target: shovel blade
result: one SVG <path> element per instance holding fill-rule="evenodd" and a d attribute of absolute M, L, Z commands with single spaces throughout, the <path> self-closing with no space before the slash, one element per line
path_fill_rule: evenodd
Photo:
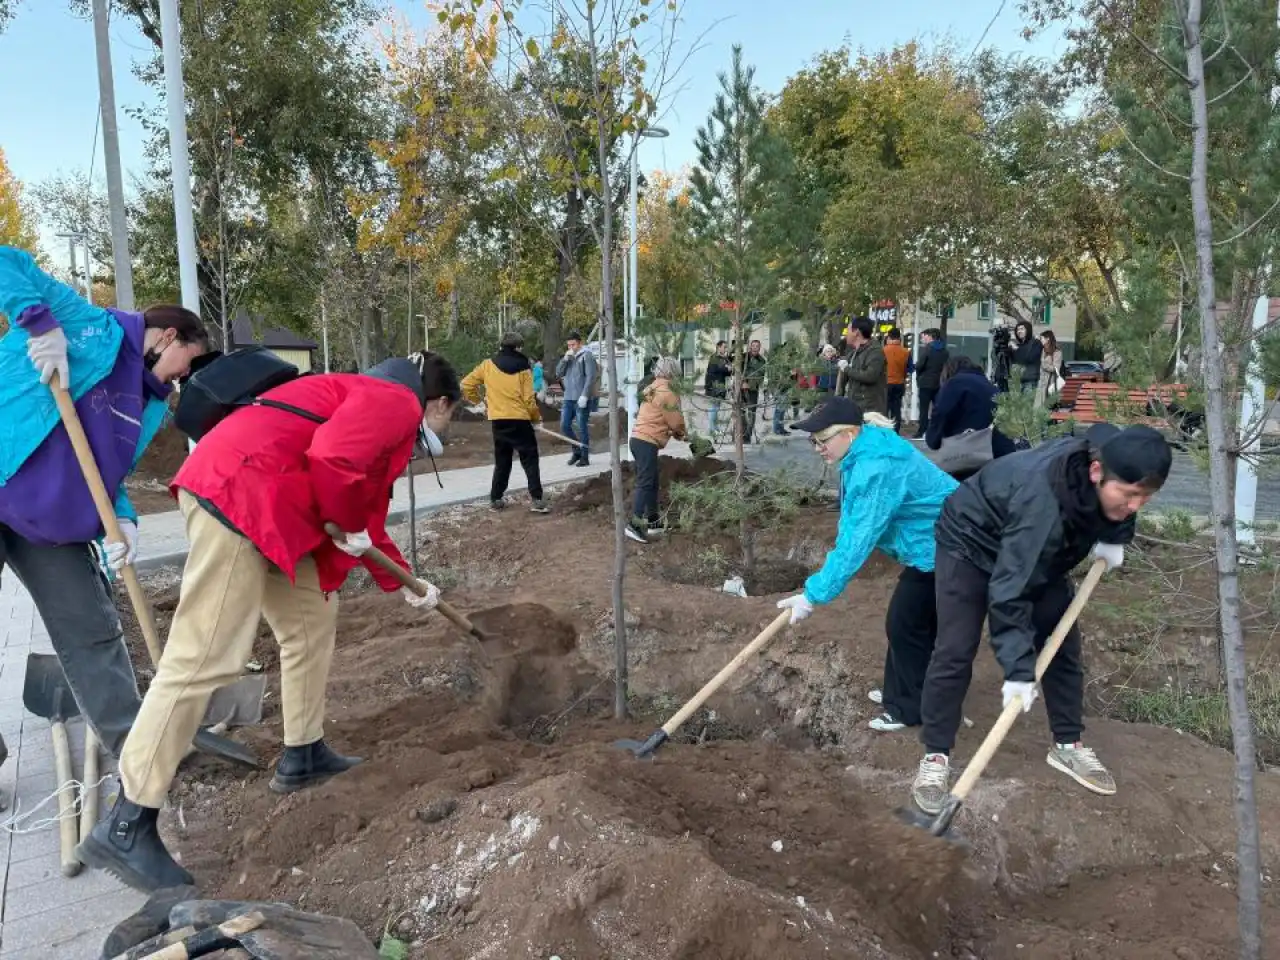
<path fill-rule="evenodd" d="M 264 674 L 249 674 L 230 684 L 215 691 L 209 702 L 202 725 L 212 725 L 224 723 L 229 727 L 255 725 L 261 722 L 267 679 Z"/>
<path fill-rule="evenodd" d="M 629 751 L 638 759 L 648 759 L 669 739 L 665 731 L 660 728 L 646 740 L 642 742 L 630 739 L 621 739 L 614 742 L 613 746 Z"/>
<path fill-rule="evenodd" d="M 26 710 L 35 715 L 48 720 L 64 721 L 79 715 L 79 708 L 67 682 L 58 656 L 50 654 L 29 654 L 23 688 L 23 703 Z"/>
<path fill-rule="evenodd" d="M 934 836 L 958 843 L 963 842 L 951 835 L 951 825 L 962 804 L 960 799 L 951 794 L 947 799 L 940 813 L 934 817 L 913 808 L 899 808 L 894 811 L 897 818 L 908 825 L 922 829 Z"/>
<path fill-rule="evenodd" d="M 200 752 L 225 759 L 253 769 L 262 769 L 264 765 L 261 759 L 249 748 L 227 737 L 218 735 L 206 729 L 200 729 L 193 739 L 193 746 Z"/>

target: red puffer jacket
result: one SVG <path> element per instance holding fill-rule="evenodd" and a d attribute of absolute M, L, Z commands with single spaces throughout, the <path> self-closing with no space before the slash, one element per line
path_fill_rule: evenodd
<path fill-rule="evenodd" d="M 322 591 L 337 591 L 350 571 L 363 562 L 338 550 L 324 530 L 327 521 L 349 532 L 367 530 L 374 544 L 404 567 L 404 559 L 385 531 L 391 487 L 408 465 L 422 416 L 422 404 L 409 387 L 356 373 L 307 376 L 268 391 L 262 396 L 326 417 L 322 425 L 290 412 L 257 405 L 239 410 L 219 423 L 195 448 L 171 484 L 170 490 L 184 489 L 210 502 L 269 559 L 293 581 L 299 560 L 310 553 L 315 557 Z M 399 583 L 369 560 L 363 563 L 385 592 L 397 590 Z"/>

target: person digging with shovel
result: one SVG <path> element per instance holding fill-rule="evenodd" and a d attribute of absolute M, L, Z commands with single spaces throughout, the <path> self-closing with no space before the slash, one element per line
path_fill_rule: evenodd
<path fill-rule="evenodd" d="M 865 413 L 854 400 L 838 396 L 818 406 L 809 417 L 792 425 L 791 430 L 807 432 L 819 456 L 838 469 L 843 494 L 836 543 L 820 570 L 809 577 L 802 593 L 779 601 L 777 607 L 790 610 L 793 625 L 811 616 L 816 606 L 836 600 L 876 548 L 903 566 L 886 615 L 887 648 L 881 693 L 882 713 L 869 722 L 873 730 L 890 733 L 921 724 L 920 696 L 938 628 L 934 604 L 934 525 L 946 499 L 958 484 L 895 431 L 893 422 L 881 414 Z"/>
<path fill-rule="evenodd" d="M 69 390 L 126 541 L 104 544 L 105 564 L 117 574 L 135 558 L 138 542 L 137 515 L 127 494 L 124 481 L 165 422 L 172 386 L 209 347 L 206 329 L 195 314 L 177 305 L 159 305 L 138 313 L 98 307 L 43 271 L 26 251 L 0 245 L 0 313 L 8 317 L 11 329 L 0 341 L 0 568 L 11 567 L 32 597 L 81 713 L 106 749 L 118 758 L 141 703 L 113 594 L 92 544 L 104 536 L 103 525 L 57 408 L 51 387 Z"/>
<path fill-rule="evenodd" d="M 385 530 L 390 491 L 420 442 L 436 457 L 442 453 L 439 437 L 462 394 L 453 367 L 435 353 L 386 360 L 365 373 L 304 376 L 263 393 L 264 404 L 237 408 L 202 437 L 171 485 L 185 518 L 190 549 L 168 642 L 120 759 L 121 791 L 113 810 L 76 849 L 82 863 L 108 871 L 135 889 L 147 891 L 192 883 L 192 877 L 169 855 L 156 829 L 157 814 L 215 689 L 235 680 L 251 654 L 260 619 L 265 616 L 280 646 L 281 692 L 285 748 L 270 784 L 272 791 L 285 794 L 315 785 L 362 762 L 334 751 L 324 741 L 325 692 L 335 641 L 339 589 L 352 569 L 363 564 L 384 592 L 400 591 L 411 606 L 429 609 L 440 600 L 437 588 L 422 582 L 421 595 L 362 555 L 375 546 L 404 568 L 405 561 Z M 324 530 L 328 522 L 347 532 L 331 538 Z"/>
<path fill-rule="evenodd" d="M 671 381 L 679 376 L 679 363 L 674 357 L 661 357 L 653 365 L 653 381 L 644 389 L 630 441 L 635 470 L 632 517 L 624 531 L 629 538 L 641 543 L 648 543 L 650 537 L 662 532 L 658 503 L 660 476 L 659 454 L 671 438 L 685 439 L 687 430 L 679 398 L 671 387 Z"/>
<path fill-rule="evenodd" d="M 946 502 L 936 525 L 936 575 L 938 638 L 926 676 L 922 701 L 924 755 L 912 788 L 912 800 L 925 813 L 936 816 L 947 802 L 951 756 L 985 621 L 989 625 L 990 642 L 1005 677 L 1001 694 L 1006 707 L 1018 696 L 1026 712 L 1040 693 L 1035 682 L 1036 655 L 1070 606 L 1074 592 L 1069 574 L 1088 556 L 1105 561 L 1107 571 L 1120 567 L 1134 533 L 1136 514 L 1164 484 L 1171 468 L 1172 450 L 1159 432 L 1142 424 L 1119 429 L 1103 422 L 1090 428 L 1084 438 L 1068 437 L 994 460 L 962 484 Z M 1046 762 L 1093 792 L 1107 796 L 1117 792 L 1114 778 L 1091 749 L 1083 745 L 1083 671 L 1080 633 L 1073 624 L 1041 680 L 1053 741 Z"/>

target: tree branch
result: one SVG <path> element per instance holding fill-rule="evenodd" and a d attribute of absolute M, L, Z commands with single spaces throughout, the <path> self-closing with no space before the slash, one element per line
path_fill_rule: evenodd
<path fill-rule="evenodd" d="M 1214 241 L 1213 246 L 1221 246 L 1235 242 L 1254 230 L 1257 227 L 1280 206 L 1280 196 L 1277 196 L 1268 209 L 1250 224 L 1231 236 L 1221 240 Z"/>
<path fill-rule="evenodd" d="M 1184 84 L 1190 85 L 1191 81 L 1189 76 L 1169 61 L 1135 32 L 1113 8 L 1112 4 L 1106 0 L 1098 0 L 1100 6 L 1110 14 L 1120 28 L 1144 49 L 1148 54 L 1162 65 Z"/>
<path fill-rule="evenodd" d="M 1116 128 L 1120 130 L 1129 146 L 1144 160 L 1153 168 L 1169 176 L 1190 183 L 1191 176 L 1167 169 L 1149 157 L 1134 141 L 1118 117 L 1112 115 L 1112 119 Z"/>

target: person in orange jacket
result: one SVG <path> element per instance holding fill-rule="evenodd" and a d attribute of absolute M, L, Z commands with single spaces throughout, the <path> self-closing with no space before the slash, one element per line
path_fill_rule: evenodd
<path fill-rule="evenodd" d="M 886 364 L 887 399 L 888 415 L 893 421 L 895 431 L 901 434 L 902 422 L 902 411 L 905 394 L 910 356 L 910 352 L 902 343 L 902 336 L 899 328 L 895 327 L 888 332 L 883 350 Z"/>
<path fill-rule="evenodd" d="M 408 589 L 364 555 L 374 545 L 402 566 L 408 566 L 385 530 L 391 486 L 405 470 L 419 441 L 435 456 L 444 451 L 438 438 L 461 395 L 457 374 L 441 356 L 429 353 L 385 361 L 365 373 L 305 376 L 267 391 L 261 398 L 277 405 L 248 405 L 229 414 L 200 440 L 170 485 L 185 518 L 190 550 L 183 574 L 180 597 L 163 655 L 120 756 L 121 791 L 112 811 L 76 849 L 82 864 L 108 871 L 132 887 L 146 891 L 191 884 L 192 876 L 173 859 L 157 832 L 157 818 L 178 766 L 188 751 L 215 690 L 237 679 L 251 654 L 260 621 L 265 616 L 279 643 L 285 749 L 269 786 L 276 793 L 290 793 L 313 785 L 362 762 L 334 751 L 324 741 L 325 690 L 336 636 L 339 589 L 353 568 L 363 565 L 386 593 L 400 590 L 412 607 L 430 608 L 439 601 L 438 589 L 427 583 L 423 595 Z M 331 538 L 327 523 L 347 532 Z"/>
<path fill-rule="evenodd" d="M 658 504 L 659 474 L 659 452 L 671 438 L 685 439 L 686 426 L 678 397 L 671 387 L 671 381 L 679 375 L 679 362 L 673 357 L 661 357 L 654 365 L 652 383 L 645 389 L 640 407 L 637 413 L 630 443 L 635 469 L 633 515 L 626 529 L 627 536 L 638 542 L 647 543 L 650 535 L 661 532 Z"/>

